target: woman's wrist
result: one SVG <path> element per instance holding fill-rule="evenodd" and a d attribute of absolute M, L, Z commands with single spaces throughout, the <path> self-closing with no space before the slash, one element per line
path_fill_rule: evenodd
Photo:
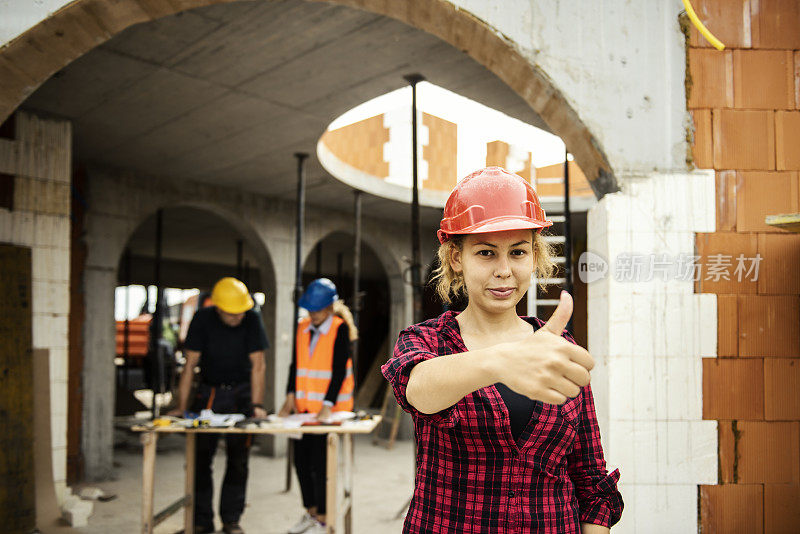
<path fill-rule="evenodd" d="M 486 350 L 486 354 L 480 354 L 480 360 L 482 371 L 491 380 L 491 384 L 502 382 L 503 371 L 506 367 L 505 359 L 508 353 L 508 349 L 507 344 L 503 343 Z"/>

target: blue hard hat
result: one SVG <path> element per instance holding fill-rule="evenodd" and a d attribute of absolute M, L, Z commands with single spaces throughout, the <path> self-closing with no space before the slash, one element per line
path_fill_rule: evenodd
<path fill-rule="evenodd" d="M 319 311 L 331 305 L 339 298 L 335 284 L 330 280 L 326 278 L 319 278 L 310 283 L 301 297 L 298 303 L 299 306 L 311 312 Z"/>

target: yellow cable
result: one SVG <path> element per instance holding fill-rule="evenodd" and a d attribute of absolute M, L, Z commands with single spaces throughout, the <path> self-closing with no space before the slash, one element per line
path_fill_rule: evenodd
<path fill-rule="evenodd" d="M 723 50 L 726 46 L 711 33 L 699 19 L 696 14 L 689 0 L 682 0 L 688 16 L 694 25 L 703 36 L 718 50 Z"/>

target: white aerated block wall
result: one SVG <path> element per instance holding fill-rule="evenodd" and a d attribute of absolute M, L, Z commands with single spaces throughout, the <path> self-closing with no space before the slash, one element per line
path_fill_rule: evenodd
<path fill-rule="evenodd" d="M 32 248 L 33 348 L 49 349 L 51 396 L 51 423 L 54 478 L 58 495 L 63 496 L 66 486 L 68 344 L 70 254 L 71 150 L 71 124 L 65 121 L 45 119 L 23 112 L 16 112 L 15 139 L 0 139 L 0 173 L 14 176 L 13 210 L 0 208 L 0 241 Z"/>
<path fill-rule="evenodd" d="M 715 222 L 713 172 L 697 172 L 689 174 L 657 174 L 642 178 L 621 178 L 622 191 L 604 197 L 588 214 L 588 250 L 607 262 L 608 273 L 588 285 L 589 350 L 598 362 L 592 381 L 609 469 L 621 468 L 620 486 L 626 507 L 615 533 L 697 533 L 697 484 L 717 484 L 717 422 L 702 420 L 702 357 L 716 356 L 716 295 L 695 293 L 691 266 L 696 232 L 714 232 Z M 682 263 L 683 273 L 676 272 Z"/>

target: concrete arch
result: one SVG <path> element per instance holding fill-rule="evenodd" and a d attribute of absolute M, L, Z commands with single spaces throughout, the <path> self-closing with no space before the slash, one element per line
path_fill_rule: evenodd
<path fill-rule="evenodd" d="M 435 36 L 461 50 L 492 72 L 525 100 L 542 118 L 556 135 L 562 138 L 589 180 L 598 198 L 619 189 L 610 164 L 598 141 L 581 121 L 577 113 L 539 67 L 529 61 L 512 41 L 477 17 L 445 0 L 330 0 L 330 3 L 361 9 L 398 20 Z M 179 2 L 151 2 L 144 0 L 76 0 L 21 35 L 0 50 L 0 121 L 6 118 L 48 78 L 77 58 L 132 25 L 203 6 L 237 0 L 183 0 Z"/>
<path fill-rule="evenodd" d="M 389 287 L 390 300 L 389 305 L 390 309 L 389 318 L 390 345 L 393 346 L 395 341 L 394 337 L 411 322 L 412 312 L 410 287 L 404 281 L 403 272 L 405 267 L 399 251 L 395 251 L 385 245 L 386 240 L 381 239 L 380 230 L 372 229 L 363 229 L 362 236 L 363 243 L 373 251 L 378 258 L 385 273 Z M 328 225 L 320 232 L 310 231 L 307 239 L 305 239 L 302 264 L 306 263 L 312 255 L 316 244 L 326 239 L 333 234 L 342 234 L 353 235 L 353 228 L 342 225 Z"/>
<path fill-rule="evenodd" d="M 379 260 L 387 278 L 391 278 L 402 275 L 400 262 L 392 251 L 382 247 L 382 243 L 378 237 L 368 232 L 362 232 L 362 244 L 370 248 L 375 255 Z M 313 255 L 316 245 L 320 242 L 324 241 L 334 234 L 346 234 L 352 236 L 353 232 L 352 228 L 334 228 L 316 237 L 306 244 L 303 256 L 302 264 L 305 265 Z M 378 253 L 379 249 L 384 255 Z"/>
<path fill-rule="evenodd" d="M 118 246 L 109 253 L 116 255 L 119 261 L 130 238 L 133 234 L 143 223 L 162 209 L 188 207 L 212 213 L 232 226 L 245 240 L 252 249 L 258 260 L 258 266 L 262 279 L 262 284 L 266 287 L 274 288 L 276 282 L 275 277 L 275 269 L 267 242 L 260 236 L 253 226 L 238 213 L 221 205 L 206 201 L 197 201 L 189 200 L 176 202 L 165 200 L 162 204 L 155 206 L 148 206 L 147 210 L 137 214 L 137 218 L 128 227 L 128 235 L 121 247 Z"/>
<path fill-rule="evenodd" d="M 83 275 L 85 312 L 96 319 L 84 323 L 83 350 L 84 354 L 83 373 L 83 398 L 81 432 L 81 450 L 83 454 L 85 475 L 88 480 L 107 480 L 113 473 L 113 412 L 115 388 L 113 359 L 107 356 L 115 352 L 114 317 L 114 291 L 118 278 L 118 268 L 125 248 L 134 232 L 160 209 L 190 207 L 213 213 L 230 225 L 244 238 L 256 256 L 261 280 L 268 298 L 262 310 L 262 315 L 269 340 L 276 339 L 278 308 L 276 271 L 268 243 L 242 215 L 223 205 L 209 200 L 182 200 L 166 197 L 154 202 L 127 202 L 122 224 L 106 224 L 112 220 L 102 214 L 93 215 L 99 219 L 94 223 L 103 229 L 89 227 L 89 233 L 92 237 L 89 249 L 93 255 Z M 276 360 L 274 345 L 267 353 L 267 374 L 275 374 Z"/>

